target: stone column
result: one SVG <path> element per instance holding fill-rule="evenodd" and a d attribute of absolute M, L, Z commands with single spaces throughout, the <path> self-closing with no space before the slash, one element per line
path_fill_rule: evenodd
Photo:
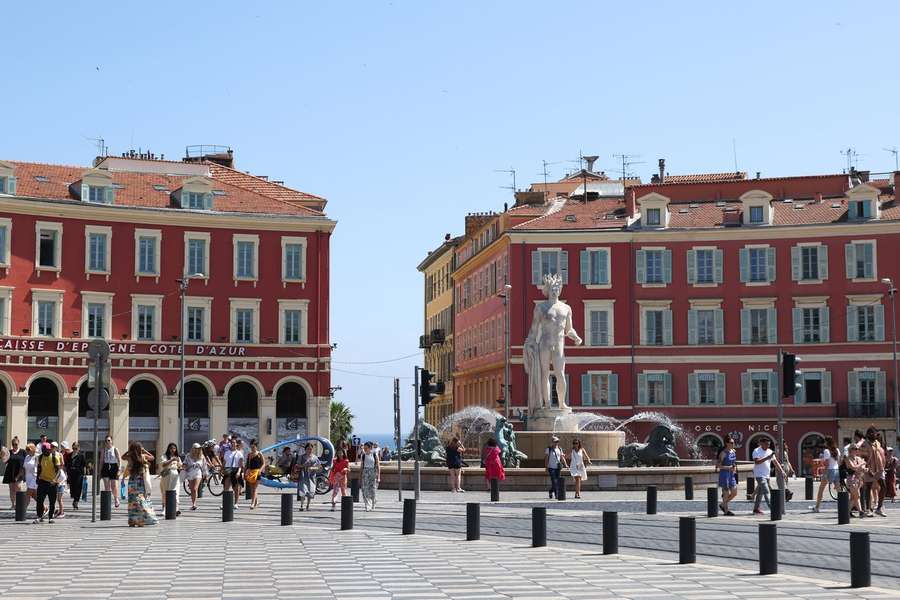
<path fill-rule="evenodd" d="M 223 433 L 227 432 L 227 398 L 223 396 L 214 396 L 210 398 L 210 439 L 219 440 Z"/>
<path fill-rule="evenodd" d="M 178 395 L 164 395 L 160 402 L 160 427 L 159 436 L 157 442 L 157 453 L 161 455 L 169 443 L 176 443 L 179 447 L 180 452 L 185 452 L 180 443 L 180 422 L 178 414 L 178 410 L 179 404 Z"/>
<path fill-rule="evenodd" d="M 129 442 L 129 399 L 128 395 L 116 394 L 111 397 L 109 412 L 109 434 L 113 440 L 113 444 L 119 449 L 121 454 L 124 454 L 127 450 Z"/>
<path fill-rule="evenodd" d="M 259 443 L 261 448 L 274 444 L 277 440 L 277 430 L 275 406 L 276 404 L 274 396 L 264 396 L 259 401 Z M 267 432 L 271 429 L 271 433 Z"/>
<path fill-rule="evenodd" d="M 315 427 L 316 435 L 326 438 L 330 438 L 330 404 L 331 400 L 330 396 L 316 397 L 316 402 L 318 406 L 318 410 L 314 413 L 310 415 L 311 417 L 310 421 L 316 423 Z"/>
<path fill-rule="evenodd" d="M 61 404 L 61 411 L 59 421 L 60 425 L 59 430 L 59 439 L 67 441 L 71 443 L 78 440 L 78 409 L 79 397 L 77 393 L 74 394 L 68 393 L 63 396 Z"/>
<path fill-rule="evenodd" d="M 27 407 L 28 397 L 27 393 L 13 393 L 10 398 L 9 407 L 9 411 L 7 419 L 7 426 L 6 439 L 4 443 L 8 446 L 9 442 L 14 435 L 19 437 L 21 447 L 24 447 L 27 442 Z"/>

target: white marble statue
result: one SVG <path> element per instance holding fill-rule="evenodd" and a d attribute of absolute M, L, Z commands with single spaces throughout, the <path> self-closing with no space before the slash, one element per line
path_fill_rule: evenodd
<path fill-rule="evenodd" d="M 560 410 L 568 410 L 565 400 L 567 391 L 565 372 L 564 344 L 566 336 L 571 339 L 579 346 L 583 341 L 573 329 L 571 308 L 559 299 L 562 287 L 562 279 L 559 274 L 544 275 L 542 288 L 547 300 L 537 304 L 534 310 L 532 324 L 524 346 L 524 366 L 529 378 L 528 395 L 529 412 L 533 415 L 536 409 L 550 408 L 551 404 L 550 375 L 554 375 Z"/>

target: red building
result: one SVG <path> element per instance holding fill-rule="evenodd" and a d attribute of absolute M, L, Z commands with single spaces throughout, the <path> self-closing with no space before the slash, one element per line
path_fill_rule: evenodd
<path fill-rule="evenodd" d="M 324 215 L 325 200 L 234 169 L 231 151 L 210 156 L 192 156 L 180 162 L 159 160 L 149 155 L 98 158 L 92 168 L 9 161 L 0 163 L 0 437 L 7 444 L 13 435 L 34 440 L 43 432 L 53 439 L 82 440 L 82 447 L 92 447 L 94 415 L 87 404 L 87 341 L 97 337 L 108 340 L 112 348 L 109 419 L 101 412 L 100 429 L 109 431 L 120 449 L 136 438 L 153 451 L 179 438 L 178 398 L 180 378 L 181 292 L 178 280 L 187 275 L 185 310 L 185 442 L 206 440 L 232 430 L 266 443 L 301 430 L 327 435 L 329 424 L 329 239 L 335 223 Z"/>
<path fill-rule="evenodd" d="M 778 440 L 776 358 L 779 348 L 802 357 L 802 391 L 785 402 L 785 441 L 796 464 L 798 453 L 806 460 L 825 434 L 840 440 L 873 423 L 892 441 L 895 435 L 889 287 L 881 279 L 900 280 L 900 209 L 894 202 L 900 172 L 877 180 L 864 171 L 838 175 L 746 179 L 742 174 L 654 177 L 654 183 L 629 187 L 624 198 L 558 198 L 547 202 L 542 215 L 506 229 L 497 244 L 507 248 L 511 293 L 512 412 L 526 408 L 522 347 L 535 302 L 543 298 L 539 284 L 544 274 L 558 272 L 566 279 L 562 298 L 573 308 L 575 327 L 585 340 L 583 347 L 567 346 L 570 406 L 623 418 L 647 409 L 674 416 L 705 447 L 716 446 L 729 432 L 738 439 L 740 457 L 746 458 L 763 434 Z"/>

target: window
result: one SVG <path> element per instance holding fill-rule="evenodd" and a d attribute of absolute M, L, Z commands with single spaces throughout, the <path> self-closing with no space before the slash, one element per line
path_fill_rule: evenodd
<path fill-rule="evenodd" d="M 239 343 L 253 343 L 253 332 L 254 310 L 249 309 L 237 309 L 235 314 L 236 320 L 236 330 L 235 341 Z"/>
<path fill-rule="evenodd" d="M 750 281 L 758 282 L 759 281 L 767 281 L 767 262 L 766 264 L 767 254 L 765 249 L 753 248 L 750 251 Z"/>
<path fill-rule="evenodd" d="M 751 206 L 749 210 L 750 212 L 750 224 L 762 224 L 764 221 L 764 212 L 762 206 Z"/>
<path fill-rule="evenodd" d="M 581 283 L 585 285 L 609 285 L 609 249 L 593 249 L 589 248 L 580 252 L 580 265 Z"/>
<path fill-rule="evenodd" d="M 257 280 L 257 259 L 259 239 L 257 235 L 251 235 L 241 234 L 233 236 L 233 244 L 234 260 L 233 271 L 235 279 L 250 280 Z"/>
<path fill-rule="evenodd" d="M 882 417 L 887 416 L 886 394 L 886 379 L 884 371 L 866 370 L 858 370 L 848 372 L 849 417 Z"/>
<path fill-rule="evenodd" d="M 182 191 L 182 208 L 185 208 L 199 210 L 207 210 L 211 209 L 212 197 L 212 193 L 194 192 L 188 192 Z"/>
<path fill-rule="evenodd" d="M 61 267 L 62 224 L 58 223 L 36 222 L 36 233 L 37 241 L 36 248 L 37 270 L 50 270 L 59 271 Z"/>
<path fill-rule="evenodd" d="M 138 305 L 138 318 L 137 339 L 142 340 L 154 340 L 155 308 L 156 307 L 148 305 Z"/>
<path fill-rule="evenodd" d="M 642 345 L 672 345 L 672 332 L 671 311 L 667 308 L 660 308 L 652 306 L 642 309 Z"/>
<path fill-rule="evenodd" d="M 591 310 L 589 313 L 590 322 L 589 323 L 589 346 L 604 346 L 609 345 L 608 324 L 609 326 L 609 313 L 605 310 Z"/>
<path fill-rule="evenodd" d="M 56 312 L 57 314 L 56 302 L 52 301 L 38 301 L 38 320 L 37 335 L 49 337 L 54 337 L 56 332 Z"/>
<path fill-rule="evenodd" d="M 135 265 L 135 275 L 152 276 L 157 277 L 159 274 L 159 259 L 161 236 L 161 231 L 155 230 L 137 229 L 135 232 L 135 252 L 136 256 Z"/>
<path fill-rule="evenodd" d="M 31 288 L 32 302 L 32 331 L 34 335 L 45 337 L 60 337 L 60 329 L 62 317 L 62 305 L 64 292 L 53 290 L 40 290 Z M 7 293 L 7 302 L 11 299 Z M 6 309 L 11 311 L 11 305 Z"/>
<path fill-rule="evenodd" d="M 671 374 L 667 373 L 638 373 L 638 405 L 671 405 Z"/>
<path fill-rule="evenodd" d="M 10 264 L 10 249 L 11 236 L 10 234 L 12 226 L 11 218 L 0 218 L 0 267 L 8 267 Z"/>
<path fill-rule="evenodd" d="M 186 310 L 185 321 L 186 340 L 190 342 L 206 342 L 210 341 L 211 332 L 210 327 L 211 305 L 212 299 L 208 297 L 195 297 L 188 296 L 185 300 Z"/>
<path fill-rule="evenodd" d="M 563 278 L 563 284 L 568 283 L 568 252 L 557 249 L 539 249 L 532 252 L 532 285 L 543 285 L 543 277 L 547 275 L 558 274 Z"/>
<path fill-rule="evenodd" d="M 775 267 L 775 248 L 769 247 L 749 247 L 740 249 L 740 259 L 741 281 L 745 283 L 771 283 L 775 281 L 776 270 Z"/>
<path fill-rule="evenodd" d="M 768 403 L 769 391 L 768 385 L 770 383 L 768 378 L 763 379 L 756 375 L 752 379 L 752 399 L 751 403 L 756 404 L 761 404 Z"/>
<path fill-rule="evenodd" d="M 660 251 L 647 251 L 646 256 L 646 283 L 664 283 L 663 260 L 663 253 Z"/>
<path fill-rule="evenodd" d="M 290 281 L 303 281 L 305 278 L 305 254 L 306 242 L 305 238 L 282 238 L 282 259 L 283 265 L 282 274 L 282 278 L 285 282 Z"/>
<path fill-rule="evenodd" d="M 831 373 L 827 371 L 812 371 L 804 370 L 799 379 L 800 387 L 797 391 L 795 397 L 795 404 L 831 404 Z"/>
<path fill-rule="evenodd" d="M 661 222 L 660 215 L 661 209 L 657 208 L 647 208 L 646 211 L 646 224 L 649 226 L 659 226 Z"/>
<path fill-rule="evenodd" d="M 667 284 L 671 283 L 671 251 L 667 249 L 642 249 L 637 251 L 636 262 L 637 273 L 636 276 L 637 282 L 643 284 Z"/>
<path fill-rule="evenodd" d="M 87 316 L 87 337 L 94 338 L 101 338 L 105 337 L 105 306 L 101 303 L 88 303 L 86 308 Z"/>
<path fill-rule="evenodd" d="M 162 300 L 163 296 L 159 295 L 144 295 L 132 294 L 132 328 L 134 339 L 144 341 L 157 340 L 161 339 L 160 327 L 161 317 Z"/>
<path fill-rule="evenodd" d="M 688 343 L 692 345 L 705 345 L 720 344 L 724 343 L 723 313 L 721 309 L 717 308 L 703 308 L 701 309 L 692 309 L 688 311 Z"/>
<path fill-rule="evenodd" d="M 828 343 L 830 337 L 829 330 L 829 310 L 827 306 L 801 306 L 793 309 L 794 343 Z"/>
<path fill-rule="evenodd" d="M 89 226 L 85 226 L 86 242 L 86 254 L 85 269 L 86 273 L 110 274 L 109 261 L 109 243 L 111 236 L 111 228 L 103 226 Z"/>
<path fill-rule="evenodd" d="M 714 372 L 700 372 L 688 374 L 688 386 L 689 404 L 694 405 L 725 405 L 725 374 Z"/>
<path fill-rule="evenodd" d="M 884 310 L 880 296 L 866 297 L 862 296 L 850 297 L 851 304 L 847 306 L 847 341 L 884 341 L 885 337 Z"/>
<path fill-rule="evenodd" d="M 284 339 L 286 344 L 296 344 L 300 343 L 301 335 L 301 318 L 302 312 L 299 310 L 286 310 L 284 316 Z"/>
<path fill-rule="evenodd" d="M 845 245 L 846 275 L 848 279 L 852 279 L 871 280 L 876 278 L 875 257 L 875 241 L 868 241 L 864 242 L 855 242 Z"/>
<path fill-rule="evenodd" d="M 232 343 L 258 343 L 259 339 L 259 299 L 242 299 L 231 299 L 231 335 Z"/>
<path fill-rule="evenodd" d="M 618 375 L 610 373 L 586 373 L 581 376 L 582 387 L 581 402 L 582 406 L 618 406 Z"/>
<path fill-rule="evenodd" d="M 11 333 L 10 328 L 10 314 L 12 302 L 12 287 L 0 286 L 0 335 L 8 335 Z"/>
<path fill-rule="evenodd" d="M 200 278 L 208 278 L 210 274 L 209 269 L 209 256 L 210 234 L 197 232 L 185 232 L 185 274 L 189 277 L 196 275 Z"/>
<path fill-rule="evenodd" d="M 308 310 L 308 300 L 279 300 L 279 344 L 307 344 L 307 339 L 306 325 Z"/>
<path fill-rule="evenodd" d="M 716 280 L 714 269 L 714 259 L 715 251 L 709 249 L 695 250 L 696 272 L 695 283 L 714 283 Z"/>
<path fill-rule="evenodd" d="M 754 405 L 777 404 L 777 377 L 774 371 L 752 371 L 741 373 L 743 403 L 746 405 Z"/>
<path fill-rule="evenodd" d="M 848 204 L 849 209 L 848 212 L 848 218 L 851 220 L 859 220 L 872 218 L 873 214 L 872 208 L 873 200 L 851 200 Z"/>
<path fill-rule="evenodd" d="M 823 245 L 803 245 L 791 247 L 792 271 L 792 279 L 795 281 L 811 281 L 818 282 L 828 278 L 828 260 L 827 247 Z"/>
<path fill-rule="evenodd" d="M 776 329 L 777 325 L 776 314 L 774 306 L 767 307 L 755 307 L 745 308 L 741 310 L 742 344 L 769 344 L 777 342 Z"/>
<path fill-rule="evenodd" d="M 113 203 L 114 190 L 112 187 L 96 186 L 87 186 L 88 192 L 87 201 L 92 203 L 109 204 Z"/>
<path fill-rule="evenodd" d="M 111 338 L 112 302 L 114 294 L 105 292 L 82 292 L 82 328 L 81 333 L 83 338 Z"/>

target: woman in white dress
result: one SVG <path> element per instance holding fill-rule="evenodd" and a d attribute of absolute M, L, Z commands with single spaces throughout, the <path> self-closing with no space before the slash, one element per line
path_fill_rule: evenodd
<path fill-rule="evenodd" d="M 581 498 L 581 481 L 587 478 L 587 465 L 591 465 L 591 460 L 587 453 L 583 448 L 580 439 L 575 438 L 572 443 L 572 450 L 568 459 L 570 473 L 575 481 L 575 499 Z"/>
<path fill-rule="evenodd" d="M 183 475 L 188 483 L 191 497 L 191 510 L 197 510 L 197 499 L 200 485 L 208 470 L 208 465 L 205 456 L 202 452 L 201 445 L 197 443 L 192 446 L 191 452 L 185 458 Z"/>
<path fill-rule="evenodd" d="M 26 456 L 24 462 L 25 479 L 27 492 L 26 509 L 30 503 L 31 499 L 36 499 L 37 487 L 37 466 L 36 445 L 29 442 L 26 446 Z"/>

